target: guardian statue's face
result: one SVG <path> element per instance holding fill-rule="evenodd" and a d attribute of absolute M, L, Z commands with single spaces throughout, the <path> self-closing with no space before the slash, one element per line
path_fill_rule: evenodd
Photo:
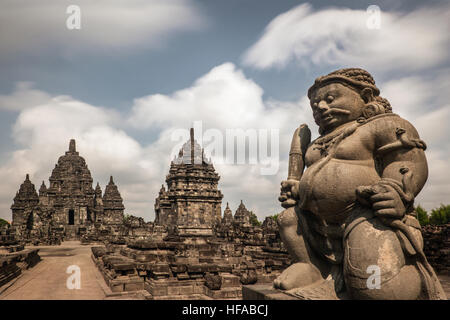
<path fill-rule="evenodd" d="M 319 126 L 321 133 L 325 134 L 330 132 L 342 125 L 348 122 L 355 120 L 361 116 L 365 102 L 358 92 L 340 83 L 335 82 L 327 84 L 314 91 L 311 97 L 310 102 L 316 124 Z"/>

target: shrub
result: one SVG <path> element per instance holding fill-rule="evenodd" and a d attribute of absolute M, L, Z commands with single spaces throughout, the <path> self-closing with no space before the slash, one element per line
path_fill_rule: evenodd
<path fill-rule="evenodd" d="M 0 219 L 0 227 L 4 226 L 5 225 L 9 226 L 11 224 L 9 222 L 1 218 Z"/>
<path fill-rule="evenodd" d="M 420 224 L 422 226 L 428 225 L 430 223 L 428 215 L 426 210 L 424 210 L 420 205 L 418 206 L 417 206 L 415 210 L 417 214 L 417 217 Z"/>
<path fill-rule="evenodd" d="M 445 224 L 449 222 L 450 218 L 450 205 L 445 205 L 441 204 L 440 208 L 436 208 L 431 211 L 430 222 L 431 224 L 436 225 Z"/>
<path fill-rule="evenodd" d="M 256 215 L 252 212 L 249 213 L 251 213 L 250 218 L 250 223 L 254 226 L 260 226 L 261 224 L 261 223 L 258 219 Z"/>

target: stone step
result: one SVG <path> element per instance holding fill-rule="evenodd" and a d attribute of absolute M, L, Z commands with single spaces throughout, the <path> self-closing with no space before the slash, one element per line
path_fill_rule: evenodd
<path fill-rule="evenodd" d="M 240 286 L 236 287 L 226 287 L 219 290 L 212 290 L 208 288 L 205 285 L 205 295 L 213 299 L 242 299 L 242 289 Z"/>

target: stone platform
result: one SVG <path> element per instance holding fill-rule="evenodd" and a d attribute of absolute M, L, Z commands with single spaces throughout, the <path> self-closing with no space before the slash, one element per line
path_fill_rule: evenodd
<path fill-rule="evenodd" d="M 284 293 L 281 291 L 273 288 L 272 284 L 263 284 L 261 285 L 247 285 L 242 287 L 242 292 L 243 300 L 299 300 L 294 297 Z"/>
<path fill-rule="evenodd" d="M 272 284 L 264 284 L 260 285 L 254 284 L 256 285 L 247 285 L 242 287 L 242 296 L 243 300 L 304 300 L 290 295 L 285 293 L 280 290 L 273 288 Z M 448 300 L 450 300 L 450 276 L 446 275 L 437 275 L 446 293 Z"/>
<path fill-rule="evenodd" d="M 0 292 L 4 290 L 4 288 L 8 286 L 10 282 L 21 275 L 23 271 L 33 267 L 41 260 L 38 253 L 40 249 L 24 249 L 23 245 L 17 245 L 0 249 Z"/>

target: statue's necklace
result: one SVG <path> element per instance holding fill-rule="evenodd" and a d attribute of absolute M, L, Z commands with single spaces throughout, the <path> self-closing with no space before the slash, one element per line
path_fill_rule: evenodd
<path fill-rule="evenodd" d="M 346 131 L 353 122 L 352 122 L 322 137 L 320 137 L 315 140 L 313 150 L 319 150 L 321 155 L 323 156 L 327 156 L 329 148 L 335 144 L 338 140 L 342 140 L 340 138 Z"/>

